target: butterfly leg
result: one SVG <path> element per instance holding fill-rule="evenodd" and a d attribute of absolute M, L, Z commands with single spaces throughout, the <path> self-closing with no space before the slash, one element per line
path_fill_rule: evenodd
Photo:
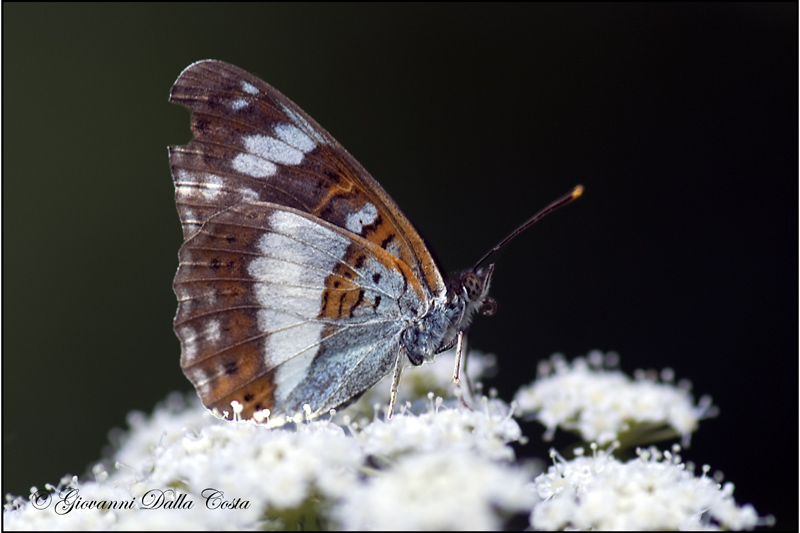
<path fill-rule="evenodd" d="M 459 331 L 457 336 L 456 351 L 455 364 L 453 377 L 453 381 L 456 385 L 460 387 L 460 376 L 462 356 L 463 344 L 463 331 Z"/>
<path fill-rule="evenodd" d="M 473 410 L 467 402 L 465 398 L 465 393 L 461 386 L 460 376 L 462 371 L 462 359 L 463 361 L 463 372 L 467 386 L 467 392 L 471 399 L 472 395 L 472 388 L 467 374 L 466 365 L 467 360 L 465 355 L 466 345 L 466 339 L 464 331 L 459 331 L 457 338 L 455 363 L 453 379 L 458 391 L 458 395 L 463 405 L 469 409 Z"/>
<path fill-rule="evenodd" d="M 387 420 L 391 420 L 398 390 L 399 383 L 403 367 L 403 351 L 399 349 L 392 381 L 389 406 L 387 414 Z"/>

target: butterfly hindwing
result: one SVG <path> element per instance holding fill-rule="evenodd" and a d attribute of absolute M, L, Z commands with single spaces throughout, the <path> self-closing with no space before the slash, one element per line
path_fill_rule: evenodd
<path fill-rule="evenodd" d="M 226 410 L 233 399 L 245 405 L 244 417 L 259 409 L 279 407 L 281 411 L 293 414 L 308 402 L 315 415 L 326 411 L 376 383 L 391 368 L 396 356 L 402 317 L 422 304 L 421 296 L 407 283 L 412 272 L 396 258 L 370 242 L 294 209 L 267 203 L 239 203 L 210 218 L 182 247 L 174 287 L 180 303 L 175 325 L 183 346 L 182 366 L 207 406 Z"/>

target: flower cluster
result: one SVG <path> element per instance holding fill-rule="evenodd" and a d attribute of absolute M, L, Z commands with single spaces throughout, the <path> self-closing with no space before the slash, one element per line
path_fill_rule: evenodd
<path fill-rule="evenodd" d="M 692 465 L 681 463 L 680 447 L 675 445 L 672 452 L 661 452 L 654 448 L 637 450 L 638 458 L 623 463 L 607 452 L 598 452 L 595 445 L 593 457 L 584 457 L 580 448 L 575 459 L 568 462 L 553 451 L 554 465 L 535 480 L 536 490 L 542 501 L 535 506 L 531 516 L 531 525 L 538 530 L 575 529 L 621 530 L 677 530 L 716 529 L 720 527 L 731 530 L 752 529 L 761 522 L 754 508 L 749 505 L 737 507 L 732 497 L 733 485 L 729 482 L 722 487 L 707 476 L 710 467 L 704 465 L 701 477 L 694 477 Z"/>
<path fill-rule="evenodd" d="M 531 415 L 547 428 L 544 439 L 550 441 L 558 427 L 576 433 L 585 441 L 606 445 L 616 440 L 620 441 L 623 449 L 680 436 L 685 447 L 689 444 L 692 432 L 696 431 L 701 419 L 715 416 L 718 412 L 705 395 L 696 406 L 689 391 L 691 385 L 685 381 L 676 386 L 672 383 L 673 373 L 669 368 L 661 372 L 661 383 L 653 373 L 638 371 L 634 380 L 614 368 L 619 360 L 615 353 L 604 354 L 594 350 L 585 358 L 576 358 L 571 364 L 558 354 L 539 364 L 539 378 L 530 385 L 522 388 L 517 392 L 515 399 L 522 415 Z"/>
<path fill-rule="evenodd" d="M 516 409 L 497 399 L 465 402 L 451 390 L 452 366 L 441 362 L 407 372 L 401 385 L 406 399 L 390 422 L 372 404 L 385 401 L 388 386 L 380 385 L 347 410 L 314 420 L 297 420 L 280 427 L 217 418 L 201 407 L 195 396 L 173 395 L 150 416 L 130 414 L 128 431 L 112 433 L 113 457 L 94 468 L 94 481 L 65 477 L 57 487 L 32 488 L 30 498 L 6 496 L 4 526 L 13 529 L 502 529 L 511 519 L 528 517 L 532 528 L 664 528 L 694 527 L 740 529 L 764 523 L 750 506 L 736 507 L 730 483 L 722 487 L 706 477 L 707 468 L 698 479 L 679 460 L 677 449 L 661 454 L 655 449 L 640 451 L 638 459 L 622 464 L 608 450 L 568 461 L 554 453 L 555 463 L 546 473 L 516 458 L 510 443 L 526 441 L 513 415 Z M 580 382 L 605 408 L 605 417 L 616 404 L 619 420 L 642 421 L 621 408 L 602 367 L 596 361 L 591 371 L 583 359 L 569 365 L 555 358 L 556 374 L 543 373 L 541 380 L 516 395 L 527 413 L 534 412 L 562 427 L 582 416 L 567 376 Z M 674 424 L 686 398 L 682 391 L 649 398 L 664 404 L 650 409 L 649 423 Z M 571 416 L 552 418 L 553 403 L 540 391 L 554 388 L 553 379 L 561 379 Z M 493 358 L 472 353 L 470 363 L 474 379 L 493 369 Z M 603 440 L 619 438 L 620 426 L 604 425 Z M 625 379 L 617 378 L 612 388 L 618 389 Z M 687 433 L 697 425 L 684 421 Z"/>

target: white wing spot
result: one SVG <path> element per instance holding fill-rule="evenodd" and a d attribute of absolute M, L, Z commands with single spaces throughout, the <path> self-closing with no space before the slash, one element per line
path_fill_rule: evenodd
<path fill-rule="evenodd" d="M 194 173 L 181 169 L 177 171 L 175 182 L 176 194 L 181 197 L 193 198 L 200 196 L 208 200 L 212 200 L 218 196 L 222 191 L 224 186 L 223 180 L 218 176 L 212 174 Z"/>
<path fill-rule="evenodd" d="M 377 219 L 377 209 L 372 203 L 366 203 L 359 211 L 348 216 L 345 223 L 347 229 L 356 234 L 360 234 L 364 226 L 371 224 Z"/>
<path fill-rule="evenodd" d="M 232 102 L 231 107 L 235 110 L 239 110 L 249 105 L 248 103 L 245 99 L 241 98 L 238 98 Z"/>
<path fill-rule="evenodd" d="M 196 337 L 196 333 L 194 329 L 188 326 L 181 328 L 180 334 L 183 347 L 183 359 L 187 362 L 191 363 L 197 356 L 197 347 L 195 343 Z"/>
<path fill-rule="evenodd" d="M 210 320 L 206 325 L 204 329 L 204 336 L 209 340 L 213 342 L 218 342 L 221 338 L 221 326 L 219 320 Z"/>
<path fill-rule="evenodd" d="M 242 89 L 246 92 L 252 95 L 257 95 L 259 92 L 257 88 L 253 85 L 246 81 L 242 81 Z"/>
<path fill-rule="evenodd" d="M 206 371 L 201 367 L 190 367 L 184 369 L 184 372 L 190 380 L 194 384 L 200 395 L 204 397 L 207 396 L 210 391 L 210 377 Z"/>
<path fill-rule="evenodd" d="M 195 225 L 199 226 L 203 223 L 197 219 L 192 209 L 184 207 L 182 211 L 182 222 L 183 226 Z"/>
<path fill-rule="evenodd" d="M 252 135 L 244 137 L 245 146 L 247 151 L 266 160 L 281 164 L 293 165 L 297 165 L 303 160 L 304 154 L 299 150 L 290 146 L 286 143 L 272 137 L 261 135 Z"/>
<path fill-rule="evenodd" d="M 190 299 L 186 299 L 181 302 L 181 310 L 182 312 L 187 314 L 191 313 L 195 305 L 195 304 L 194 300 Z"/>
<path fill-rule="evenodd" d="M 217 301 L 217 291 L 212 290 L 205 293 L 206 302 L 209 308 L 215 308 Z M 191 299 L 186 302 L 194 302 Z"/>
<path fill-rule="evenodd" d="M 202 185 L 202 192 L 204 197 L 210 200 L 212 200 L 218 196 L 222 191 L 224 187 L 224 183 L 221 177 L 213 174 L 206 175 L 205 181 Z"/>
<path fill-rule="evenodd" d="M 259 178 L 267 177 L 273 175 L 277 172 L 277 166 L 273 163 L 262 158 L 251 154 L 247 154 L 239 153 L 234 159 L 231 166 L 238 171 L 251 176 Z"/>
<path fill-rule="evenodd" d="M 245 187 L 240 190 L 240 194 L 243 200 L 250 201 L 259 201 L 259 196 L 257 192 L 249 188 Z"/>
<path fill-rule="evenodd" d="M 297 149 L 305 153 L 312 151 L 316 146 L 313 140 L 295 126 L 287 124 L 280 124 L 275 127 L 275 132 L 280 139 Z"/>

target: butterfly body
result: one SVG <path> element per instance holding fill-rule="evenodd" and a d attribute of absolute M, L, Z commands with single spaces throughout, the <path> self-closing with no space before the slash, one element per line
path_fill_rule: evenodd
<path fill-rule="evenodd" d="M 174 84 L 169 100 L 191 108 L 194 139 L 186 146 L 170 147 L 170 160 L 185 242 L 179 253 L 180 265 L 173 285 L 179 304 L 174 326 L 182 346 L 181 366 L 207 407 L 229 412 L 232 400 L 243 404 L 243 419 L 267 408 L 274 414 L 294 415 L 308 405 L 314 417 L 353 400 L 394 369 L 396 387 L 403 364 L 421 364 L 453 345 L 476 311 L 486 311 L 492 267 L 470 269 L 446 283 L 421 237 L 386 192 L 348 152 L 302 110 L 265 82 L 234 66 L 211 60 L 191 64 Z"/>

